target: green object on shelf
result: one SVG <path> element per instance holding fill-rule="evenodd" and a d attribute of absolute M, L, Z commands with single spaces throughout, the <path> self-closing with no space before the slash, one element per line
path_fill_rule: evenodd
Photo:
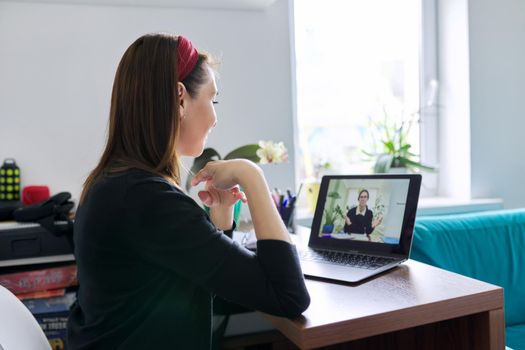
<path fill-rule="evenodd" d="M 16 163 L 15 159 L 11 158 L 5 159 L 3 164 L 0 168 L 0 200 L 7 200 L 20 201 L 20 170 Z"/>

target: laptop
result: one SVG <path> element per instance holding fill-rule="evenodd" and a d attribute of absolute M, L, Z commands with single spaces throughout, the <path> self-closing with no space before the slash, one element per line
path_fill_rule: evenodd
<path fill-rule="evenodd" d="M 306 277 L 313 277 L 346 282 L 358 282 L 392 268 L 407 260 L 410 252 L 421 183 L 421 174 L 386 174 L 382 175 L 353 175 L 323 176 L 307 249 L 298 251 L 303 273 Z"/>

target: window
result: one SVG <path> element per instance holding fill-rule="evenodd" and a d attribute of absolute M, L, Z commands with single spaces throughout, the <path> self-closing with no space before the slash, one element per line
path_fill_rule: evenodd
<path fill-rule="evenodd" d="M 432 110 L 437 92 L 435 46 L 435 12 L 432 1 L 418 0 L 301 0 L 294 2 L 294 14 L 298 149 L 298 180 L 317 178 L 323 170 L 333 173 L 371 173 L 375 158 L 369 154 L 379 153 L 383 150 L 377 125 L 383 123 L 410 126 L 408 136 L 412 152 L 421 155 L 421 161 L 435 165 L 437 161 L 436 113 Z M 425 176 L 428 180 L 426 187 L 427 194 L 435 194 L 435 176 Z"/>

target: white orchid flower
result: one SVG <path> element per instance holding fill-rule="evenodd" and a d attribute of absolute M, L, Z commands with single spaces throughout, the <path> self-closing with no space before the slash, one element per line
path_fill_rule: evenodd
<path fill-rule="evenodd" d="M 288 152 L 283 142 L 274 143 L 273 141 L 259 141 L 258 145 L 260 148 L 255 152 L 260 159 L 260 164 L 279 163 L 288 162 Z"/>

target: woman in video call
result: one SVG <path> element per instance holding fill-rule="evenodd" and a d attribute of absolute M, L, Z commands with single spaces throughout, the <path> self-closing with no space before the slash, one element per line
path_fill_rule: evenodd
<path fill-rule="evenodd" d="M 310 302 L 295 248 L 271 198 L 262 170 L 252 162 L 245 160 L 214 161 L 209 163 L 192 178 L 192 185 L 205 184 L 204 189 L 198 193 L 200 200 L 212 209 L 209 215 L 181 189 L 180 160 L 182 156 L 196 157 L 202 153 L 208 135 L 217 122 L 214 106 L 217 102 L 217 89 L 210 58 L 194 48 L 191 42 L 183 37 L 166 34 L 148 34 L 137 39 L 125 52 L 117 69 L 112 92 L 107 144 L 98 164 L 86 179 L 75 221 L 74 232 L 75 254 L 78 270 L 79 292 L 68 321 L 68 348 L 76 349 L 212 349 L 212 317 L 213 303 L 216 296 L 241 306 L 284 317 L 295 318 L 307 308 Z M 235 226 L 232 218 L 233 206 L 239 199 L 248 203 L 257 239 L 257 253 L 250 252 L 230 239 Z"/>
<path fill-rule="evenodd" d="M 364 189 L 359 192 L 358 199 L 358 206 L 351 209 L 347 212 L 345 219 L 345 224 L 343 230 L 346 233 L 361 234 L 365 234 L 370 241 L 370 235 L 374 230 L 381 222 L 383 218 L 379 218 L 373 221 L 373 211 L 369 209 L 367 203 L 369 199 L 369 194 L 368 190 Z"/>

